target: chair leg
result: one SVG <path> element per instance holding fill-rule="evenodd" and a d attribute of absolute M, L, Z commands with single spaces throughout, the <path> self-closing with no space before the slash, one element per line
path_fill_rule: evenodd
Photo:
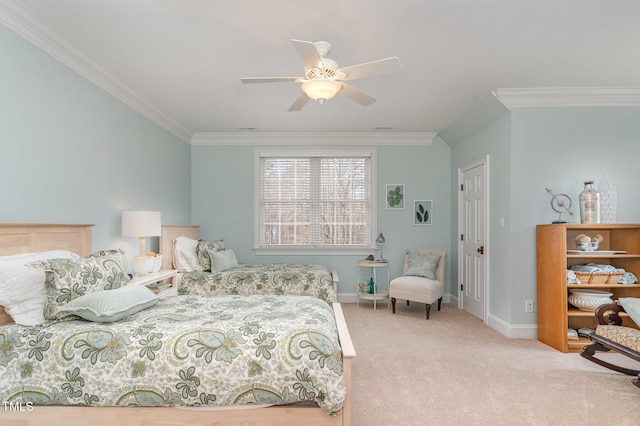
<path fill-rule="evenodd" d="M 430 304 L 426 304 L 426 318 L 428 321 L 429 317 L 431 305 Z"/>
<path fill-rule="evenodd" d="M 442 297 L 438 299 L 438 311 L 442 310 L 441 309 Z"/>
<path fill-rule="evenodd" d="M 392 313 L 395 314 L 396 300 L 396 298 L 391 298 L 392 309 Z"/>

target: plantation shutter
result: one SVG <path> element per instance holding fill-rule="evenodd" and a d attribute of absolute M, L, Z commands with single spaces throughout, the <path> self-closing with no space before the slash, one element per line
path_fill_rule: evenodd
<path fill-rule="evenodd" d="M 372 184 L 371 155 L 328 156 L 315 155 L 306 157 L 290 156 L 261 156 L 259 171 L 259 247 L 277 247 L 288 246 L 322 248 L 337 247 L 367 247 L 371 245 L 372 204 L 371 200 Z"/>

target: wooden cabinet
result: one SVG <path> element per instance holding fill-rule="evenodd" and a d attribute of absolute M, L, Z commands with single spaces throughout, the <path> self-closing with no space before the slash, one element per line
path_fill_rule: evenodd
<path fill-rule="evenodd" d="M 569 290 L 573 288 L 586 288 L 614 293 L 611 297 L 614 301 L 621 297 L 640 297 L 640 284 L 567 284 L 566 271 L 572 265 L 592 263 L 609 264 L 640 277 L 640 224 L 550 224 L 537 226 L 536 231 L 538 328 L 538 340 L 560 351 L 567 352 L 578 352 L 591 341 L 587 338 L 581 337 L 577 340 L 568 339 L 568 328 L 578 329 L 584 327 L 595 329 L 595 313 L 579 310 L 568 303 Z M 574 239 L 580 232 L 590 236 L 600 233 L 604 238 L 597 251 L 608 251 L 608 253 L 585 254 L 572 252 L 577 249 Z M 622 321 L 624 325 L 638 328 L 629 317 L 625 316 Z M 612 254 L 611 251 L 624 251 L 625 253 Z"/>

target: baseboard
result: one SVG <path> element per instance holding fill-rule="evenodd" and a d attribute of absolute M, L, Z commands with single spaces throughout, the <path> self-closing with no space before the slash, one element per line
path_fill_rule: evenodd
<path fill-rule="evenodd" d="M 357 303 L 358 301 L 356 293 L 337 293 L 337 299 L 339 303 Z M 453 296 L 449 294 L 445 294 L 443 297 L 443 303 L 454 304 L 454 306 L 457 306 L 457 297 Z"/>
<path fill-rule="evenodd" d="M 511 324 L 506 322 L 501 319 L 489 314 L 487 325 L 509 338 L 516 339 L 537 339 L 537 325 L 525 324 Z"/>

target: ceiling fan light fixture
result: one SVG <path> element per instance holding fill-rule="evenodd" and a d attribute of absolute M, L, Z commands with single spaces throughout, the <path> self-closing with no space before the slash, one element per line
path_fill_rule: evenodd
<path fill-rule="evenodd" d="M 303 83 L 302 88 L 303 91 L 308 97 L 321 103 L 332 98 L 341 90 L 342 86 L 340 83 L 333 80 L 325 79 L 315 79 Z"/>

